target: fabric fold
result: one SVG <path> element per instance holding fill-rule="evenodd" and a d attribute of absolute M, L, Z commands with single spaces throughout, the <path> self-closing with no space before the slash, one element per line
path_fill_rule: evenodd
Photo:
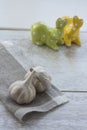
<path fill-rule="evenodd" d="M 11 99 L 8 92 L 8 87 L 9 89 L 10 84 L 17 80 L 21 80 L 23 79 L 25 74 L 26 74 L 26 71 L 24 69 L 18 62 L 5 48 L 1 43 L 0 45 L 0 99 L 4 105 L 15 117 L 21 121 L 23 121 L 24 117 L 28 115 L 30 114 L 28 113 L 35 112 L 45 112 L 49 111 L 55 107 L 56 107 L 67 102 L 68 102 L 68 101 L 67 97 L 60 92 L 59 89 L 58 89 L 53 85 L 51 85 L 50 89 L 48 89 L 45 93 L 37 94 L 37 95 L 34 101 L 29 104 L 21 105 L 18 104 Z"/>

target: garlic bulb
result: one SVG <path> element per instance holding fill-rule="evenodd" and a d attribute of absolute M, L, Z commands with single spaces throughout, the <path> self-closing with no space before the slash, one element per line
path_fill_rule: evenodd
<path fill-rule="evenodd" d="M 25 79 L 30 75 L 33 70 L 36 72 L 36 76 L 34 77 L 32 82 L 36 90 L 36 91 L 40 93 L 41 92 L 43 92 L 48 89 L 51 85 L 51 77 L 49 76 L 44 68 L 40 66 L 36 66 L 38 67 L 35 67 L 31 69 L 29 70 L 31 71 L 27 71 L 29 72 L 25 75 Z"/>
<path fill-rule="evenodd" d="M 28 78 L 22 81 L 17 81 L 12 84 L 9 88 L 9 93 L 12 99 L 18 103 L 19 104 L 29 103 L 34 99 L 36 95 L 36 91 L 32 83 L 32 80 L 35 74 L 35 71 L 30 72 L 32 73 L 27 77 Z"/>

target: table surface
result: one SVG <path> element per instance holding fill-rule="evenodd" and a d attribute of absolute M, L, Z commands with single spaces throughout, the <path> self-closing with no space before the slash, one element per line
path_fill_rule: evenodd
<path fill-rule="evenodd" d="M 44 130 L 44 129 L 51 130 L 80 130 L 87 130 L 87 53 L 87 46 L 86 41 L 87 33 L 81 33 L 80 35 L 82 42 L 82 46 L 80 47 L 74 45 L 70 48 L 64 46 L 60 47 L 59 51 L 55 52 L 50 49 L 46 47 L 38 47 L 31 43 L 30 38 L 29 32 L 27 31 L 7 31 L 3 30 L 5 31 L 0 31 L 0 41 L 7 49 L 18 61 L 25 69 L 26 71 L 33 65 L 43 65 L 47 68 L 48 72 L 52 75 L 53 81 L 54 84 L 63 91 L 64 94 L 68 97 L 70 101 L 66 104 L 62 106 L 58 107 L 47 113 L 35 113 L 34 117 L 31 118 L 33 119 L 29 119 L 26 123 L 20 124 L 20 122 L 13 117 L 4 107 L 0 101 L 0 130 L 7 130 L 11 129 L 16 130 L 14 129 L 23 130 L 28 130 L 26 129 L 35 130 L 41 129 Z M 49 62 L 46 61 L 50 60 L 49 61 Z"/>

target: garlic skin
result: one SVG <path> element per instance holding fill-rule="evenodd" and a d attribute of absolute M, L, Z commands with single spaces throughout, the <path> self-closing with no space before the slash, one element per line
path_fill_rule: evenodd
<path fill-rule="evenodd" d="M 28 77 L 28 78 L 22 81 L 17 81 L 12 84 L 9 88 L 9 93 L 12 99 L 18 103 L 19 104 L 25 104 L 29 103 L 34 100 L 34 99 L 36 95 L 36 91 L 32 83 L 32 80 L 35 74 L 34 70 Z"/>
<path fill-rule="evenodd" d="M 46 71 L 42 66 L 38 66 L 31 69 L 34 70 L 36 73 L 35 77 L 34 77 L 32 82 L 36 90 L 36 92 L 40 93 L 46 91 L 51 85 L 51 78 Z M 25 76 L 24 78 L 26 79 L 31 73 L 33 71 L 28 71 L 28 72 Z"/>

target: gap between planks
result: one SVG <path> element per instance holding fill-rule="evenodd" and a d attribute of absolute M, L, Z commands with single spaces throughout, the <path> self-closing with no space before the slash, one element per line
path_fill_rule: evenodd
<path fill-rule="evenodd" d="M 10 30 L 15 31 L 31 31 L 31 29 L 29 28 L 20 28 L 8 27 L 0 27 L 0 30 L 5 30 L 12 31 Z M 82 31 L 84 30 L 80 31 L 82 33 L 87 33 L 87 31 Z"/>
<path fill-rule="evenodd" d="M 84 91 L 80 90 L 82 91 L 70 90 L 61 90 L 61 92 L 65 92 L 74 93 L 87 93 L 87 90 L 82 90 Z"/>

